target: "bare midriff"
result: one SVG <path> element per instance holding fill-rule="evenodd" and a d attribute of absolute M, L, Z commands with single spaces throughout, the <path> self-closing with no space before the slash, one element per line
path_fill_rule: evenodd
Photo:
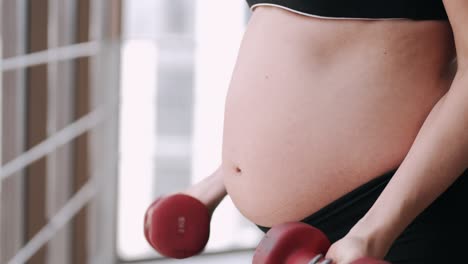
<path fill-rule="evenodd" d="M 449 23 L 444 21 L 380 20 L 334 20 L 308 17 L 273 7 L 258 7 L 253 12 L 244 35 L 226 99 L 221 167 L 227 192 L 238 209 L 246 218 L 259 225 L 270 226 L 287 221 L 297 221 L 302 219 L 363 184 L 399 166 L 410 148 L 423 122 L 436 103 L 449 89 L 454 73 L 454 46 Z"/>

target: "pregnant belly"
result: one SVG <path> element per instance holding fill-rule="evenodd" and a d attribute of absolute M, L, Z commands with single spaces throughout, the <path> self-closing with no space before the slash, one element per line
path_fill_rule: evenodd
<path fill-rule="evenodd" d="M 385 22 L 368 26 L 359 22 L 347 22 L 349 29 L 338 22 L 306 19 L 275 10 L 257 8 L 252 17 L 244 38 L 226 99 L 223 142 L 223 160 L 222 169 L 226 188 L 232 200 L 241 213 L 256 224 L 269 226 L 286 221 L 300 220 L 360 185 L 398 166 L 404 158 L 425 119 L 436 102 L 448 89 L 450 78 L 441 73 L 450 60 L 449 52 L 439 52 L 449 47 L 450 43 L 433 41 L 448 32 L 445 26 L 435 24 L 426 32 L 422 23 L 394 27 L 395 34 L 386 35 L 378 32 L 388 32 L 394 26 Z M 343 43 L 341 38 L 355 36 L 356 40 Z M 340 33 L 323 36 L 323 31 Z M 405 42 L 400 44 L 398 33 Z M 416 56 L 420 52 L 427 55 Z"/>
<path fill-rule="evenodd" d="M 244 82 L 232 85 L 227 99 L 223 147 L 223 163 L 224 179 L 227 190 L 236 207 L 249 219 L 255 223 L 266 226 L 286 221 L 297 221 L 314 212 L 340 196 L 375 177 L 398 166 L 410 147 L 425 116 L 429 110 L 428 105 L 405 105 L 396 100 L 384 103 L 378 95 L 365 95 L 370 89 L 382 89 L 382 87 L 364 87 L 362 83 L 325 85 L 312 81 L 308 83 L 297 83 L 294 78 L 286 83 L 273 80 L 252 86 Z M 413 108 L 419 106 L 421 110 L 417 111 Z"/>

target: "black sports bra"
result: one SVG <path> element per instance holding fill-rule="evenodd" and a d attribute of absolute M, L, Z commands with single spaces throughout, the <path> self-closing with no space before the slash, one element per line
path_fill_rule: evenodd
<path fill-rule="evenodd" d="M 447 15 L 442 0 L 247 0 L 248 5 L 252 9 L 257 6 L 262 5 L 266 5 L 277 6 L 298 13 L 311 16 L 333 18 L 370 19 L 400 19 L 429 20 L 448 20 Z"/>

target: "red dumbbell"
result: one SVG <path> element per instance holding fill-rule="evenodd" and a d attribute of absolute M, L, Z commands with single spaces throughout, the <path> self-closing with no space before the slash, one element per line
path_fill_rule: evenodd
<path fill-rule="evenodd" d="M 325 255 L 331 244 L 325 234 L 318 229 L 301 222 L 290 222 L 276 225 L 268 231 L 260 242 L 254 253 L 253 264 L 294 264 L 331 263 L 328 261 L 320 262 Z M 366 257 L 354 261 L 350 264 L 390 264 L 387 262 Z"/>
<path fill-rule="evenodd" d="M 210 230 L 211 215 L 217 206 L 226 195 L 226 191 L 224 187 L 220 173 L 216 172 L 201 182 L 193 186 L 183 193 L 180 193 L 158 198 L 150 205 L 145 214 L 144 221 L 144 234 L 148 242 L 157 252 L 166 257 L 175 258 L 180 259 L 190 257 L 199 253 L 204 249 L 209 238 Z"/>

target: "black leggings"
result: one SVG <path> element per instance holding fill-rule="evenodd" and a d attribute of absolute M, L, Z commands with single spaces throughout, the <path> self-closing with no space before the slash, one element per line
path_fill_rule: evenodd
<path fill-rule="evenodd" d="M 468 217 L 464 216 L 468 207 L 468 170 L 466 170 L 456 181 L 409 225 L 393 244 L 385 259 L 395 264 L 429 264 L 452 263 L 468 263 L 468 249 L 466 240 L 468 236 Z M 326 234 L 332 243 L 343 237 L 365 214 L 370 208 L 383 190 L 395 172 L 395 169 L 368 182 L 324 207 L 312 215 L 300 221 L 318 228 Z M 267 232 L 270 228 L 258 226 L 262 231 Z"/>

